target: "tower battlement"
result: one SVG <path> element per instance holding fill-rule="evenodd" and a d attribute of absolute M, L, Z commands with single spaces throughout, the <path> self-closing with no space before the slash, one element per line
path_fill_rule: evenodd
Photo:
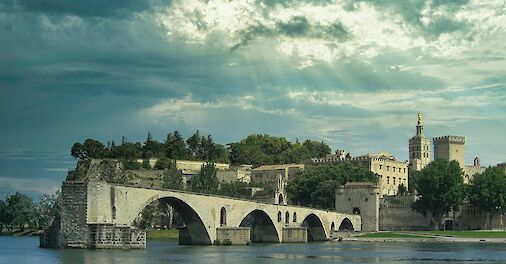
<path fill-rule="evenodd" d="M 461 144 L 465 144 L 465 137 L 463 136 L 443 136 L 441 137 L 437 137 L 433 138 L 434 143 L 448 143 Z"/>

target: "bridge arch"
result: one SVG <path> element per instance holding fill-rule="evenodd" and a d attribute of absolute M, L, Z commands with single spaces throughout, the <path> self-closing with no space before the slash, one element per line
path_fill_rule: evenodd
<path fill-rule="evenodd" d="M 150 199 L 146 202 L 140 207 L 140 211 L 136 215 L 136 217 L 141 215 L 142 211 L 149 205 L 156 201 L 162 202 L 167 204 L 171 206 L 180 215 L 184 222 L 185 226 L 180 229 L 180 238 L 179 240 L 180 244 L 206 245 L 210 245 L 212 244 L 210 236 L 208 231 L 206 227 L 198 213 L 189 204 L 182 200 L 176 197 L 168 196 L 170 197 L 154 197 Z M 131 222 L 133 223 L 135 220 L 134 218 Z"/>
<path fill-rule="evenodd" d="M 244 217 L 239 226 L 242 227 L 250 227 L 250 241 L 253 243 L 279 243 L 280 241 L 278 232 L 274 223 L 267 213 L 261 210 L 256 209 L 252 211 Z"/>
<path fill-rule="evenodd" d="M 349 218 L 344 218 L 339 227 L 339 231 L 354 231 L 354 228 L 352 223 Z"/>
<path fill-rule="evenodd" d="M 308 242 L 315 241 L 324 241 L 328 240 L 327 237 L 324 226 L 321 220 L 318 216 L 313 213 L 311 213 L 303 220 L 302 225 L 303 227 L 307 227 L 307 236 Z"/>

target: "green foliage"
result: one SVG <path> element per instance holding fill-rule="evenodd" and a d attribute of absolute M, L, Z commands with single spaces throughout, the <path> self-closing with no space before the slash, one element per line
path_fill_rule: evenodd
<path fill-rule="evenodd" d="M 178 159 L 188 159 L 189 157 L 189 153 L 185 142 L 183 138 L 179 132 L 178 131 L 174 131 L 174 133 L 169 133 L 167 136 L 165 144 L 165 156 L 168 158 L 177 160 Z"/>
<path fill-rule="evenodd" d="M 136 161 L 134 160 L 121 160 L 121 161 L 123 165 L 125 170 L 140 170 L 142 167 L 142 165 Z"/>
<path fill-rule="evenodd" d="M 26 225 L 33 226 L 37 224 L 34 222 L 36 213 L 35 210 L 35 206 L 32 200 L 27 196 L 23 194 L 17 192 L 13 195 L 11 195 L 6 198 L 6 218 L 7 222 L 6 224 L 10 226 L 14 225 L 18 226 L 23 231 Z"/>
<path fill-rule="evenodd" d="M 3 231 L 4 226 L 11 222 L 7 207 L 7 205 L 4 200 L 0 200 L 0 235 Z"/>
<path fill-rule="evenodd" d="M 407 195 L 408 191 L 406 187 L 405 187 L 403 183 L 402 183 L 398 186 L 398 190 L 397 194 L 402 196 L 403 195 Z"/>
<path fill-rule="evenodd" d="M 202 165 L 201 169 L 198 175 L 195 175 L 191 180 L 190 187 L 190 191 L 194 192 L 205 193 L 214 194 L 212 193 L 217 193 L 218 189 L 219 183 L 216 176 L 216 166 L 212 163 L 207 163 Z"/>
<path fill-rule="evenodd" d="M 233 182 L 229 183 L 224 183 L 220 185 L 219 193 L 217 194 L 230 197 L 243 198 L 247 197 L 245 190 L 250 186 L 247 183 L 243 182 Z"/>
<path fill-rule="evenodd" d="M 367 169 L 367 168 L 349 163 L 342 163 L 340 164 L 323 164 L 315 166 L 308 166 L 293 180 L 288 183 L 287 188 L 288 196 L 292 203 L 320 208 L 331 209 L 335 208 L 335 190 L 337 186 L 343 185 L 348 182 L 370 182 L 377 183 L 378 176 Z"/>
<path fill-rule="evenodd" d="M 506 204 L 506 175 L 504 171 L 496 167 L 492 167 L 486 169 L 483 173 L 474 175 L 472 183 L 469 187 L 469 200 L 472 205 L 477 207 L 482 211 L 492 215 L 504 212 Z"/>
<path fill-rule="evenodd" d="M 150 170 L 148 169 L 152 169 L 151 168 L 150 164 L 149 159 L 144 159 L 142 162 L 142 168 Z"/>
<path fill-rule="evenodd" d="M 315 157 L 320 157 L 330 153 L 330 147 L 322 142 L 316 142 L 307 140 L 301 144 L 297 142 L 293 144 L 282 137 L 277 137 L 266 135 L 253 134 L 237 143 L 230 144 L 231 150 L 230 159 L 233 164 L 251 164 L 255 166 L 266 164 L 291 163 L 297 163 Z"/>
<path fill-rule="evenodd" d="M 184 189 L 183 180 L 183 175 L 181 171 L 177 169 L 175 161 L 170 161 L 164 166 L 166 166 L 165 171 L 162 178 L 162 187 L 167 189 L 182 190 Z"/>
<path fill-rule="evenodd" d="M 167 158 L 163 157 L 161 158 L 159 158 L 155 164 L 154 169 L 157 170 L 163 170 L 167 169 L 171 166 L 172 162 L 173 161 Z"/>
<path fill-rule="evenodd" d="M 112 158 L 129 159 L 134 159 L 141 158 L 142 154 L 142 147 L 140 143 L 139 142 L 133 143 L 125 142 L 121 145 L 115 147 L 109 150 L 108 158 Z"/>
<path fill-rule="evenodd" d="M 425 215 L 430 214 L 437 229 L 442 216 L 452 210 L 458 211 L 464 197 L 464 192 L 463 173 L 458 162 L 442 160 L 438 159 L 430 163 L 416 175 L 415 182 L 415 188 L 419 196 L 418 200 L 413 204 L 413 208 L 417 211 Z"/>
<path fill-rule="evenodd" d="M 79 143 L 75 143 L 72 147 L 71 151 L 71 155 L 75 158 L 103 158 L 106 153 L 104 145 L 100 142 L 96 140 L 90 139 L 86 139 L 84 143 L 83 144 Z"/>
<path fill-rule="evenodd" d="M 165 145 L 153 139 L 150 133 L 148 133 L 148 136 L 142 148 L 142 158 L 161 157 L 165 156 L 164 155 L 164 151 Z"/>
<path fill-rule="evenodd" d="M 36 213 L 38 221 L 37 226 L 42 229 L 48 229 L 51 224 L 56 217 L 60 214 L 61 210 L 61 202 L 60 193 L 58 190 L 56 193 L 51 195 L 47 194 L 42 195 L 39 202 L 36 206 Z"/>

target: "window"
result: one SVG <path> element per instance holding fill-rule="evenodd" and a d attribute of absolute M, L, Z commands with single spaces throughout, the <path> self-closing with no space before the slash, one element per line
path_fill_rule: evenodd
<path fill-rule="evenodd" d="M 395 186 L 396 182 L 396 177 L 393 177 L 393 183 Z"/>
<path fill-rule="evenodd" d="M 379 167 L 380 171 L 382 169 L 382 165 L 380 163 Z"/>
<path fill-rule="evenodd" d="M 286 212 L 285 215 L 285 224 L 289 224 L 289 212 Z"/>
<path fill-rule="evenodd" d="M 278 222 L 281 222 L 282 220 L 282 214 L 279 210 L 278 212 Z"/>
<path fill-rule="evenodd" d="M 225 207 L 222 207 L 220 213 L 220 225 L 222 226 L 226 226 L 226 211 Z"/>
<path fill-rule="evenodd" d="M 396 167 L 393 167 L 393 172 L 397 171 L 396 170 Z"/>
<path fill-rule="evenodd" d="M 390 167 L 391 166 L 387 166 L 387 171 L 389 171 Z"/>
<path fill-rule="evenodd" d="M 391 177 L 387 176 L 387 184 L 391 183 L 390 182 L 390 178 Z"/>
<path fill-rule="evenodd" d="M 295 211 L 293 214 L 293 221 L 292 219 L 293 222 L 297 222 L 297 215 Z"/>

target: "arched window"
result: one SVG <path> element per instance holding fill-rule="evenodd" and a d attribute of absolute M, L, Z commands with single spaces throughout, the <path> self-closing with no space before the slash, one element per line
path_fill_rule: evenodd
<path fill-rule="evenodd" d="M 224 207 L 222 207 L 220 213 L 220 225 L 222 226 L 226 226 L 226 208 Z"/>
<path fill-rule="evenodd" d="M 293 222 L 297 222 L 297 215 L 295 211 L 293 214 L 293 221 L 292 219 Z"/>
<path fill-rule="evenodd" d="M 360 209 L 358 208 L 354 208 L 353 210 L 353 214 L 360 215 Z"/>
<path fill-rule="evenodd" d="M 333 221 L 331 224 L 331 231 L 334 231 L 335 229 L 335 224 Z"/>
<path fill-rule="evenodd" d="M 282 214 L 279 210 L 278 212 L 278 222 L 281 222 L 282 220 Z"/>
<path fill-rule="evenodd" d="M 286 212 L 285 215 L 285 224 L 289 224 L 289 212 Z"/>
<path fill-rule="evenodd" d="M 278 204 L 282 204 L 280 205 L 284 204 L 284 199 L 283 194 L 279 194 L 278 203 Z"/>

